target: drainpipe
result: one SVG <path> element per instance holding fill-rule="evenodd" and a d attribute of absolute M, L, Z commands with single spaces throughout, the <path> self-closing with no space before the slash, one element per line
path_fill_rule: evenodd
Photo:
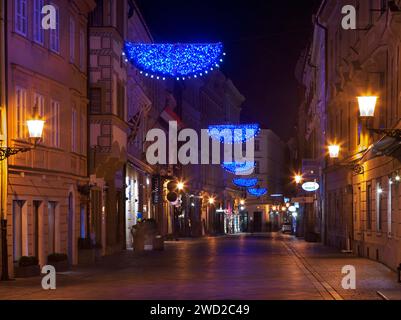
<path fill-rule="evenodd" d="M 7 0 L 0 0 L 0 18 L 1 22 L 0 27 L 0 42 L 2 45 L 0 54 L 1 88 L 0 92 L 1 96 L 1 100 L 0 102 L 1 108 L 0 112 L 1 120 L 1 147 L 7 147 L 7 117 L 8 93 L 8 43 L 7 39 L 8 35 L 7 18 Z M 7 187 L 8 174 L 7 159 L 0 162 L 1 174 L 0 180 L 1 184 L 0 196 L 1 216 L 1 240 L 2 250 L 1 248 L 2 255 L 1 259 L 2 259 L 1 281 L 9 281 L 8 258 L 7 233 Z"/>

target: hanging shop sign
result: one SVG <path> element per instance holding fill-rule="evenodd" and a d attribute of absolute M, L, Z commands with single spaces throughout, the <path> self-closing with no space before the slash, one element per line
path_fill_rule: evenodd
<path fill-rule="evenodd" d="M 302 185 L 302 189 L 307 192 L 313 192 L 317 191 L 320 187 L 318 183 L 314 182 L 307 182 Z"/>

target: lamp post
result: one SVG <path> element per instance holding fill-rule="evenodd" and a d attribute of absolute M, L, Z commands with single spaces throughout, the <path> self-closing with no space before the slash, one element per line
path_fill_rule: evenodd
<path fill-rule="evenodd" d="M 38 144 L 42 137 L 45 121 L 38 116 L 38 109 L 36 104 L 33 109 L 34 110 L 32 118 L 28 119 L 26 123 L 29 135 L 29 142 L 33 144 L 33 147 L 21 148 L 10 147 L 6 146 L 7 141 L 3 133 L 3 139 L 1 142 L 0 153 L 1 171 L 1 232 L 2 254 L 2 266 L 1 281 L 9 281 L 8 260 L 7 233 L 7 215 L 6 211 L 7 201 L 7 189 L 8 185 L 7 182 L 8 166 L 7 159 L 15 154 L 27 152 L 33 150 Z M 5 112 L 2 112 L 2 124 L 3 132 L 5 132 L 7 118 Z M 2 109 L 5 110 L 5 105 Z"/>

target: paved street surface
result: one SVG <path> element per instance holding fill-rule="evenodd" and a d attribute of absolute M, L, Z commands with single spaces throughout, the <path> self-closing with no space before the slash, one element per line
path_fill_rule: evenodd
<path fill-rule="evenodd" d="M 384 266 L 376 262 L 343 254 L 318 244 L 309 244 L 289 236 L 273 235 L 241 235 L 239 236 L 211 238 L 196 240 L 185 240 L 167 243 L 165 252 L 152 252 L 141 254 L 126 252 L 116 256 L 106 258 L 95 267 L 75 268 L 72 272 L 57 275 L 57 291 L 45 291 L 41 289 L 41 278 L 21 279 L 12 282 L 0 283 L 0 299 L 174 299 L 244 299 L 279 299 L 336 300 L 347 299 L 382 299 L 376 292 L 381 291 L 392 297 L 400 297 L 401 287 L 396 281 L 396 274 Z M 357 270 L 357 290 L 349 291 L 341 289 L 341 270 L 344 265 L 354 265 Z"/>

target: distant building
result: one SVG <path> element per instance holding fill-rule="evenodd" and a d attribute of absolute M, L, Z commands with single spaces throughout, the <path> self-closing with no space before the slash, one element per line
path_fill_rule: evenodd
<path fill-rule="evenodd" d="M 255 170 L 252 176 L 260 180 L 256 188 L 263 188 L 267 189 L 267 194 L 261 198 L 257 198 L 248 194 L 246 202 L 246 210 L 248 213 L 249 224 L 248 231 L 257 232 L 268 231 L 275 226 L 276 228 L 280 225 L 282 220 L 280 211 L 280 215 L 270 214 L 274 205 L 280 206 L 283 202 L 283 198 L 285 194 L 284 177 L 286 173 L 286 167 L 288 164 L 286 157 L 287 148 L 285 143 L 271 130 L 263 129 L 259 135 L 255 139 Z"/>

